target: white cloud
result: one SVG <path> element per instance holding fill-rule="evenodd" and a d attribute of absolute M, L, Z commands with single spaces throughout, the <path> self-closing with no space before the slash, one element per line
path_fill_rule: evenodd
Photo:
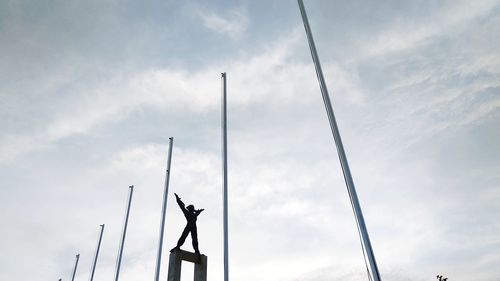
<path fill-rule="evenodd" d="M 298 31 L 293 31 L 291 36 L 284 37 L 268 46 L 257 56 L 248 58 L 244 56 L 229 63 L 213 66 L 189 73 L 182 69 L 154 69 L 123 74 L 119 73 L 100 84 L 70 93 L 55 112 L 47 112 L 52 118 L 45 126 L 28 135 L 6 135 L 1 140 L 0 161 L 8 161 L 25 152 L 47 147 L 52 143 L 71 136 L 88 134 L 97 127 L 112 123 L 116 123 L 131 114 L 145 109 L 170 111 L 175 112 L 187 111 L 198 114 L 219 110 L 220 100 L 220 71 L 228 71 L 229 102 L 231 106 L 244 107 L 264 101 L 272 103 L 292 102 L 300 98 L 301 102 L 308 102 L 312 97 L 302 94 L 315 88 L 314 74 L 310 65 L 292 61 L 291 51 L 299 41 Z M 304 84 L 303 76 L 310 77 L 308 84 Z M 312 70 L 304 74 L 304 68 Z"/>
<path fill-rule="evenodd" d="M 473 21 L 485 16 L 493 10 L 493 8 L 500 3 L 496 0 L 489 0 L 487 1 L 474 2 L 468 1 L 452 1 L 445 11 L 436 10 L 430 17 L 426 15 L 419 21 L 409 23 L 405 21 L 398 22 L 394 24 L 395 27 L 377 35 L 373 42 L 366 44 L 366 49 L 364 52 L 369 56 L 376 56 L 417 47 L 425 43 L 425 40 L 431 39 L 434 36 L 438 36 L 446 33 L 454 29 L 459 28 L 469 24 Z"/>
<path fill-rule="evenodd" d="M 204 27 L 205 27 L 217 33 L 225 35 L 233 39 L 237 39 L 243 36 L 247 30 L 249 23 L 249 19 L 247 14 L 245 10 L 241 8 L 237 9 L 234 9 L 223 15 L 215 13 L 214 11 L 206 10 L 199 9 L 197 13 L 198 16 L 203 23 Z"/>

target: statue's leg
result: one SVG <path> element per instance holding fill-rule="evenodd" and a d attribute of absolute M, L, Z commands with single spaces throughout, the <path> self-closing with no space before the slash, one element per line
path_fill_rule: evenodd
<path fill-rule="evenodd" d="M 198 245 L 197 230 L 196 226 L 194 226 L 191 230 L 191 232 L 192 244 L 195 251 L 195 253 L 199 253 Z"/>
<path fill-rule="evenodd" d="M 178 241 L 177 246 L 175 247 L 179 248 L 184 244 L 185 240 L 188 235 L 190 230 L 188 226 L 187 225 L 184 229 L 182 234 Z"/>

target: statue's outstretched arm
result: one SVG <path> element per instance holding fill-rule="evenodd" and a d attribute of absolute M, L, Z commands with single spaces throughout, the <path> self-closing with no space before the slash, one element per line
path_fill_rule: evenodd
<path fill-rule="evenodd" d="M 180 208 L 184 211 L 185 209 L 185 205 L 182 201 L 180 197 L 175 193 L 174 193 L 176 197 L 176 200 Z"/>
<path fill-rule="evenodd" d="M 203 211 L 205 210 L 203 209 L 198 209 L 200 210 L 196 210 L 196 215 L 198 215 Z"/>

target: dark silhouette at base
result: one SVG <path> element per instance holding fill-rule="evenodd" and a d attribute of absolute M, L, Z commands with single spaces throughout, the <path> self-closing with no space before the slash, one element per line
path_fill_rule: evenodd
<path fill-rule="evenodd" d="M 197 211 L 193 205 L 185 206 L 186 205 L 182 202 L 180 198 L 175 192 L 176 200 L 184 215 L 187 221 L 187 224 L 184 229 L 181 236 L 178 241 L 177 246 L 169 251 L 172 252 L 179 249 L 184 243 L 189 233 L 191 233 L 192 245 L 194 249 L 196 254 L 200 254 L 198 246 L 197 229 L 196 223 L 197 217 L 204 209 L 198 209 Z"/>
<path fill-rule="evenodd" d="M 447 278 L 443 278 L 443 276 L 441 275 L 437 275 L 436 278 L 440 281 L 446 281 L 449 279 Z"/>

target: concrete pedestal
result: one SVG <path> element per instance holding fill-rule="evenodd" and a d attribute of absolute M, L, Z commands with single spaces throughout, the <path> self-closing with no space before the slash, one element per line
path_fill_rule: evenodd
<path fill-rule="evenodd" d="M 181 271 L 181 267 L 182 261 L 186 261 L 191 262 L 195 264 L 194 269 L 194 281 L 207 281 L 207 256 L 203 255 L 197 255 L 194 253 L 181 250 L 176 250 L 170 253 L 169 261 L 168 276 L 167 281 L 180 281 Z"/>

